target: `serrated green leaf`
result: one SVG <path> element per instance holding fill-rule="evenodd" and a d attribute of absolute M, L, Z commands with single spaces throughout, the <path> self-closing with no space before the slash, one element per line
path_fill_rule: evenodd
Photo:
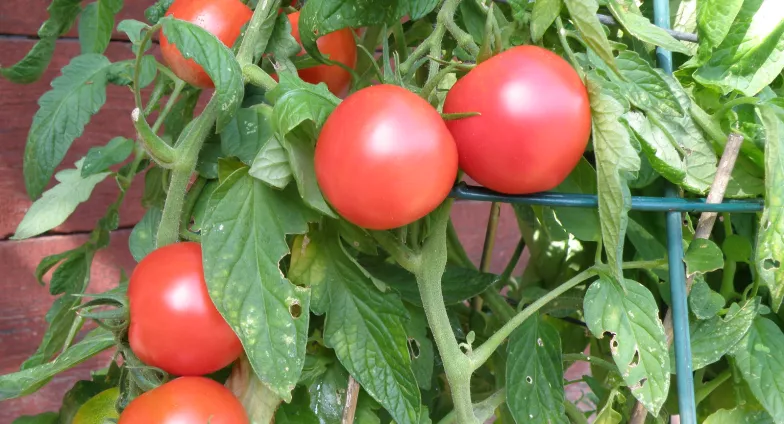
<path fill-rule="evenodd" d="M 338 224 L 340 236 L 350 247 L 364 254 L 374 256 L 378 254 L 377 244 L 373 238 L 367 231 L 362 228 L 350 223 L 344 219 L 340 219 Z"/>
<path fill-rule="evenodd" d="M 730 260 L 740 262 L 750 262 L 753 251 L 751 241 L 750 239 L 737 234 L 731 234 L 725 238 L 722 244 L 722 250 L 729 261 Z"/>
<path fill-rule="evenodd" d="M 286 14 L 280 14 L 275 21 L 266 48 L 266 53 L 272 55 L 275 65 L 276 70 L 278 74 L 287 73 L 296 73 L 296 68 L 291 58 L 301 52 L 302 48 L 297 39 L 293 37 L 291 23 Z"/>
<path fill-rule="evenodd" d="M 584 312 L 586 323 L 591 332 L 599 339 L 609 332 L 612 336 L 610 345 L 613 358 L 631 392 L 647 410 L 656 415 L 666 399 L 670 383 L 670 362 L 664 328 L 659 318 L 657 304 L 649 290 L 639 283 L 628 279 L 622 283 L 616 280 L 603 276 L 599 280 L 592 284 L 586 292 L 584 303 Z"/>
<path fill-rule="evenodd" d="M 272 127 L 281 139 L 303 122 L 311 120 L 317 129 L 322 125 L 328 116 L 341 101 L 328 90 L 326 84 L 313 85 L 305 82 L 293 75 L 284 74 L 280 76 L 280 84 L 267 95 L 276 101 L 272 116 Z"/>
<path fill-rule="evenodd" d="M 595 75 L 589 74 L 587 81 L 592 113 L 593 127 L 593 140 L 598 176 L 599 213 L 604 244 L 611 271 L 617 278 L 621 278 L 621 267 L 623 246 L 629 211 L 631 207 L 631 197 L 627 182 L 640 166 L 639 157 L 630 142 L 628 130 L 617 120 L 625 111 L 620 104 L 597 83 Z"/>
<path fill-rule="evenodd" d="M 438 4 L 439 4 L 439 0 L 409 0 L 404 2 L 403 3 L 404 7 L 408 6 L 407 7 L 405 15 L 407 15 L 412 21 L 420 19 L 428 14 L 433 11 Z"/>
<path fill-rule="evenodd" d="M 703 424 L 773 424 L 774 422 L 770 415 L 764 411 L 754 410 L 741 407 L 737 407 L 730 410 L 724 409 L 720 409 L 715 412 L 706 418 Z"/>
<path fill-rule="evenodd" d="M 324 337 L 327 346 L 333 348 L 341 363 L 371 396 L 381 404 L 398 423 L 418 424 L 420 395 L 416 379 L 412 371 L 405 329 L 403 323 L 408 314 L 400 299 L 394 293 L 381 293 L 374 287 L 370 277 L 346 254 L 336 231 L 328 230 L 324 232 L 309 234 L 310 241 L 292 266 L 289 275 L 293 281 L 311 287 L 313 296 L 312 311 L 317 314 L 326 314 Z"/>
<path fill-rule="evenodd" d="M 308 387 L 314 384 L 317 379 L 327 372 L 329 366 L 335 362 L 333 356 L 315 355 L 308 354 L 305 359 L 305 364 L 302 373 L 298 382 L 299 385 L 303 385 Z"/>
<path fill-rule="evenodd" d="M 222 151 L 225 156 L 235 156 L 247 165 L 251 165 L 262 147 L 269 139 L 272 135 L 272 130 L 270 124 L 271 109 L 267 107 L 240 108 L 236 115 L 227 126 L 220 134 Z"/>
<path fill-rule="evenodd" d="M 73 296 L 61 296 L 55 300 L 47 313 L 45 318 L 48 326 L 40 343 L 35 353 L 28 358 L 22 365 L 20 369 L 23 370 L 41 365 L 47 362 L 60 352 L 76 318 L 76 312 L 72 309 L 80 303 L 78 298 Z"/>
<path fill-rule="evenodd" d="M 105 102 L 106 96 L 107 70 L 111 64 L 107 58 L 100 55 L 90 54 L 75 57 L 62 70 L 62 74 L 52 82 L 53 89 L 44 94 L 38 101 L 39 109 L 34 116 L 28 137 L 24 157 L 24 176 L 28 194 L 34 199 L 40 196 L 55 170 L 62 160 L 73 141 L 81 135 L 91 116 L 98 112 Z"/>
<path fill-rule="evenodd" d="M 760 302 L 759 298 L 747 300 L 741 304 L 733 303 L 724 317 L 715 316 L 705 320 L 691 320 L 690 325 L 692 359 L 693 369 L 697 370 L 718 361 L 727 353 L 734 348 L 737 344 L 747 333 L 758 313 Z"/>
<path fill-rule="evenodd" d="M 79 40 L 82 54 L 87 54 L 92 53 L 101 54 L 105 51 L 109 44 L 114 26 L 115 16 L 123 7 L 123 0 L 98 0 L 87 5 L 82 12 L 79 19 Z"/>
<path fill-rule="evenodd" d="M 282 274 L 278 266 L 280 259 L 290 251 L 285 239 L 287 234 L 301 234 L 307 231 L 307 223 L 314 218 L 290 190 L 282 192 L 270 188 L 248 175 L 246 167 L 234 172 L 219 185 L 210 198 L 202 234 L 205 275 L 210 295 L 215 305 L 240 338 L 256 375 L 280 397 L 289 402 L 304 363 L 309 317 L 310 290 L 292 285 Z"/>
<path fill-rule="evenodd" d="M 752 324 L 745 336 L 735 347 L 731 353 L 735 359 L 735 363 L 752 392 L 776 422 L 784 422 L 784 364 L 781 360 L 781 353 L 784 349 L 784 334 L 776 323 L 766 318 L 757 317 Z"/>
<path fill-rule="evenodd" d="M 427 335 L 428 331 L 428 324 L 423 309 L 417 307 L 405 305 L 409 315 L 409 319 L 405 325 L 408 338 L 408 346 L 411 359 L 411 367 L 420 388 L 424 390 L 431 390 L 434 364 L 435 353 L 433 343 Z"/>
<path fill-rule="evenodd" d="M 498 276 L 490 273 L 483 273 L 473 268 L 466 268 L 448 263 L 442 277 L 442 285 L 444 302 L 449 305 L 456 304 L 480 294 L 493 284 L 498 281 Z M 422 305 L 415 276 L 401 267 L 386 261 L 382 257 L 370 256 L 361 256 L 359 262 L 373 277 L 388 285 L 400 294 L 404 300 L 418 306 Z"/>
<path fill-rule="evenodd" d="M 690 54 L 689 50 L 664 30 L 654 25 L 645 17 L 640 14 L 631 11 L 627 5 L 616 0 L 607 0 L 607 4 L 613 15 L 629 34 L 645 42 L 653 44 L 675 52 Z"/>
<path fill-rule="evenodd" d="M 542 38 L 545 32 L 553 23 L 560 13 L 562 6 L 562 0 L 539 0 L 534 2 L 530 24 L 532 41 L 535 42 L 539 42 Z"/>
<path fill-rule="evenodd" d="M 60 415 L 56 412 L 48 412 L 40 414 L 33 416 L 21 416 L 15 419 L 11 424 L 55 424 L 59 423 L 59 419 Z"/>
<path fill-rule="evenodd" d="M 61 263 L 55 270 L 50 281 L 50 294 L 55 295 L 66 293 L 70 294 L 75 293 L 82 293 L 86 285 L 85 280 L 89 275 L 90 267 L 92 260 L 92 252 L 85 252 L 79 254 L 73 255 Z"/>
<path fill-rule="evenodd" d="M 705 280 L 701 279 L 694 282 L 688 298 L 691 311 L 699 320 L 704 320 L 716 316 L 725 305 L 725 299 L 718 293 L 712 290 Z"/>
<path fill-rule="evenodd" d="M 109 68 L 107 78 L 109 83 L 120 86 L 132 86 L 134 81 L 135 63 L 135 58 L 127 60 L 113 63 Z M 139 88 L 145 88 L 154 81 L 157 74 L 157 62 L 154 56 L 145 54 L 142 58 L 139 79 Z"/>
<path fill-rule="evenodd" d="M 92 331 L 82 340 L 67 349 L 53 361 L 17 372 L 0 376 L 0 400 L 6 400 L 28 395 L 36 391 L 49 382 L 52 377 L 79 364 L 101 352 L 115 345 L 114 335 L 101 327 Z"/>
<path fill-rule="evenodd" d="M 647 62 L 636 53 L 631 51 L 625 51 L 618 54 L 616 61 L 617 65 L 626 82 L 615 78 L 615 82 L 625 89 L 624 93 L 635 106 L 649 112 L 655 112 L 666 115 L 683 116 L 687 109 L 683 108 L 665 80 L 663 74 L 659 73 Z"/>
<path fill-rule="evenodd" d="M 315 149 L 311 141 L 289 136 L 284 140 L 282 144 L 288 155 L 288 162 L 291 169 L 293 177 L 296 182 L 301 197 L 305 204 L 317 211 L 332 218 L 338 217 L 326 202 L 320 189 L 316 178 L 314 161 Z"/>
<path fill-rule="evenodd" d="M 552 424 L 559 423 L 568 423 L 564 409 L 563 364 L 560 338 L 557 330 L 538 315 L 534 314 L 510 335 L 507 351 L 510 359 L 506 366 L 506 375 L 507 405 L 516 422 Z"/>
<path fill-rule="evenodd" d="M 642 112 L 631 111 L 624 114 L 623 118 L 636 135 L 641 144 L 642 150 L 648 159 L 653 169 L 670 181 L 677 184 L 683 181 L 686 175 L 687 171 L 680 154 L 665 130 L 650 121 Z"/>
<path fill-rule="evenodd" d="M 131 19 L 127 19 L 120 22 L 117 26 L 117 30 L 125 33 L 128 37 L 132 44 L 136 45 L 135 48 L 138 48 L 138 46 L 141 42 L 143 38 L 143 31 L 150 29 L 150 26 L 143 22 L 137 20 Z"/>
<path fill-rule="evenodd" d="M 184 58 L 193 60 L 202 67 L 210 77 L 215 87 L 218 106 L 218 117 L 216 121 L 217 131 L 220 132 L 230 121 L 240 107 L 244 91 L 244 87 L 241 69 L 230 48 L 226 46 L 213 34 L 197 25 L 170 17 L 165 17 L 158 22 L 162 24 L 163 31 L 169 42 L 177 47 Z"/>
<path fill-rule="evenodd" d="M 736 90 L 747 96 L 753 96 L 774 80 L 784 67 L 784 10 L 778 0 L 746 0 L 729 28 L 729 32 L 707 61 L 693 75 L 694 79 L 701 84 L 715 88 L 725 94 Z"/>
<path fill-rule="evenodd" d="M 302 386 L 298 386 L 293 393 L 293 400 L 289 403 L 282 403 L 276 412 L 274 422 L 277 424 L 321 424 L 315 413 L 309 409 L 311 398 L 309 393 L 306 388 Z"/>
<path fill-rule="evenodd" d="M 142 218 L 134 227 L 129 238 L 129 249 L 132 255 L 137 262 L 141 261 L 144 257 L 156 248 L 156 237 L 162 214 L 162 209 L 156 206 L 152 206 L 147 210 Z"/>
<path fill-rule="evenodd" d="M 784 108 L 773 106 L 764 106 L 759 108 L 762 120 L 766 133 L 765 162 L 765 204 L 761 219 L 756 243 L 755 268 L 762 283 L 767 286 L 771 294 L 771 308 L 777 312 L 784 298 L 784 269 L 781 262 L 784 258 L 784 191 L 784 135 Z"/>
<path fill-rule="evenodd" d="M 25 215 L 16 230 L 13 239 L 20 240 L 36 236 L 46 232 L 62 224 L 74 211 L 79 204 L 89 199 L 95 186 L 111 174 L 107 172 L 91 175 L 85 178 L 81 176 L 82 160 L 76 163 L 76 169 L 69 169 L 58 172 L 55 178 L 60 183 L 44 193 L 42 197 L 34 202 Z"/>
<path fill-rule="evenodd" d="M 15 64 L 9 67 L 0 67 L 0 75 L 12 82 L 18 84 L 27 84 L 38 80 L 46 70 L 52 58 L 56 45 L 57 39 L 53 37 L 46 37 L 38 40 L 30 51 L 19 61 Z"/>
<path fill-rule="evenodd" d="M 596 0 L 563 0 L 566 6 L 573 22 L 582 36 L 587 45 L 601 58 L 608 67 L 617 71 L 617 66 L 606 34 L 602 25 L 596 15 L 598 8 L 598 4 Z"/>
<path fill-rule="evenodd" d="M 261 148 L 253 161 L 249 174 L 275 188 L 284 189 L 293 178 L 291 166 L 289 163 L 288 154 L 280 142 L 277 136 L 273 134 Z"/>
<path fill-rule="evenodd" d="M 560 208 L 552 208 L 558 220 L 568 232 L 574 235 L 577 239 L 587 241 L 598 241 L 601 237 L 601 228 L 598 210 L 594 209 Z M 597 194 L 597 184 L 595 176 L 595 170 L 587 160 L 583 157 L 565 180 L 552 191 L 557 192 L 575 194 Z"/>
<path fill-rule="evenodd" d="M 687 275 L 698 273 L 702 274 L 723 268 L 724 264 L 723 255 L 720 248 L 713 242 L 707 239 L 696 239 L 691 242 L 685 254 L 684 260 L 687 270 Z"/>
<path fill-rule="evenodd" d="M 720 45 L 730 31 L 732 24 L 739 12 L 744 2 L 743 0 L 699 0 L 697 3 L 697 27 L 698 31 L 700 48 L 709 52 L 714 48 Z"/>
<path fill-rule="evenodd" d="M 105 146 L 90 148 L 84 160 L 81 170 L 81 175 L 83 178 L 106 171 L 112 166 L 121 163 L 127 159 L 133 151 L 135 145 L 134 140 L 123 137 L 115 137 Z"/>

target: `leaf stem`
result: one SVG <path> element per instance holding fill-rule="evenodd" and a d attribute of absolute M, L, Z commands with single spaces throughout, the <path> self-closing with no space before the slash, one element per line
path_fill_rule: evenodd
<path fill-rule="evenodd" d="M 732 370 L 728 367 L 710 381 L 701 385 L 696 391 L 695 396 L 695 401 L 697 405 L 711 394 L 711 393 L 732 376 Z"/>
<path fill-rule="evenodd" d="M 556 17 L 555 21 L 557 29 L 557 33 L 561 44 L 565 51 L 569 60 L 574 68 L 579 74 L 581 79 L 585 81 L 585 73 L 578 61 L 573 51 L 570 46 L 566 37 L 566 30 L 560 17 Z"/>
<path fill-rule="evenodd" d="M 742 97 L 735 99 L 731 100 L 722 105 L 722 107 L 712 115 L 715 120 L 719 120 L 724 117 L 724 115 L 735 107 L 741 105 L 746 105 L 748 104 L 755 105 L 760 103 L 760 99 L 755 97 Z"/>
<path fill-rule="evenodd" d="M 142 59 L 144 55 L 144 47 L 150 43 L 153 35 L 161 26 L 160 24 L 156 24 L 146 31 L 139 47 L 137 51 L 134 65 L 133 86 L 134 99 L 136 107 L 141 110 L 144 110 L 143 104 L 141 96 L 141 91 L 139 87 L 139 79 L 141 72 Z"/>
<path fill-rule="evenodd" d="M 562 357 L 563 362 L 587 362 L 591 364 L 596 365 L 605 369 L 611 372 L 618 374 L 618 369 L 616 365 L 599 357 L 586 355 L 581 353 L 576 353 L 574 354 L 563 354 Z"/>
<path fill-rule="evenodd" d="M 521 257 L 526 245 L 525 239 L 521 237 L 516 246 L 509 261 L 506 266 L 501 275 L 499 279 L 499 284 L 506 285 L 511 277 Z M 503 286 L 498 288 L 503 288 Z"/>
<path fill-rule="evenodd" d="M 401 240 L 394 236 L 392 232 L 388 231 L 370 231 L 370 233 L 381 246 L 404 268 L 413 273 L 421 266 L 421 256 L 403 244 Z"/>
<path fill-rule="evenodd" d="M 243 75 L 246 81 L 267 91 L 272 90 L 278 83 L 267 73 L 255 64 L 247 64 L 242 69 Z"/>
<path fill-rule="evenodd" d="M 573 424 L 588 424 L 588 420 L 580 409 L 566 398 L 564 401 L 565 410 L 566 414 L 569 418 Z"/>
<path fill-rule="evenodd" d="M 141 109 L 135 108 L 131 114 L 131 119 L 138 135 L 138 139 L 153 160 L 163 167 L 171 167 L 176 159 L 176 151 L 160 137 L 155 132 L 149 125 L 142 113 Z"/>
<path fill-rule="evenodd" d="M 506 401 L 506 390 L 502 388 L 491 395 L 483 401 L 473 404 L 474 415 L 480 418 L 485 418 L 485 415 L 489 414 L 488 419 L 492 415 L 492 411 L 494 411 Z M 438 424 L 454 424 L 457 417 L 454 409 L 438 422 Z"/>
<path fill-rule="evenodd" d="M 589 268 L 573 277 L 555 289 L 538 299 L 520 312 L 477 348 L 469 355 L 471 364 L 471 370 L 475 371 L 485 363 L 493 353 L 506 339 L 506 338 L 530 316 L 548 303 L 567 291 L 596 275 L 597 271 L 593 268 Z"/>
<path fill-rule="evenodd" d="M 168 99 L 166 104 L 156 120 L 156 121 L 152 127 L 153 132 L 157 133 L 166 118 L 179 97 L 186 84 L 185 82 L 179 79 L 176 79 L 174 88 L 171 94 Z"/>
<path fill-rule="evenodd" d="M 262 33 L 261 29 L 266 19 L 271 16 L 276 17 L 281 0 L 260 0 L 257 5 L 252 17 L 245 32 L 245 35 L 238 50 L 237 59 L 241 67 L 255 62 L 253 56 L 256 49 L 264 51 L 269 40 L 260 40 L 259 37 Z"/>
<path fill-rule="evenodd" d="M 666 268 L 668 265 L 668 260 L 665 258 L 662 259 L 646 261 L 631 261 L 622 263 L 622 269 L 643 269 Z"/>

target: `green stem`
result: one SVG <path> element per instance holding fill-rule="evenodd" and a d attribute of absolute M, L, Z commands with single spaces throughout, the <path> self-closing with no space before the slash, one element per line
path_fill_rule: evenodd
<path fill-rule="evenodd" d="M 499 202 L 493 202 L 489 214 L 482 254 L 480 262 L 479 269 L 482 272 L 487 272 L 489 269 L 492 257 L 500 215 L 501 205 Z"/>
<path fill-rule="evenodd" d="M 151 42 L 152 35 L 161 27 L 160 23 L 152 27 L 145 33 L 136 55 L 134 67 L 133 86 L 134 99 L 136 107 L 140 110 L 144 110 L 143 104 L 141 96 L 141 91 L 139 87 L 139 77 L 141 73 L 141 69 L 142 59 L 144 55 L 143 48 Z"/>
<path fill-rule="evenodd" d="M 722 155 L 727 141 L 727 136 L 722 129 L 720 123 L 702 109 L 693 101 L 689 111 L 694 121 L 708 136 L 712 143 L 715 153 Z M 755 164 L 760 170 L 764 169 L 765 164 L 763 151 L 758 148 L 750 141 L 744 139 L 740 150 L 743 155 Z"/>
<path fill-rule="evenodd" d="M 160 137 L 156 133 L 149 125 L 139 108 L 135 108 L 132 112 L 131 116 L 133 124 L 138 134 L 138 138 L 141 142 L 143 146 L 153 160 L 163 167 L 171 167 L 174 163 L 177 157 L 176 150 L 169 145 Z"/>
<path fill-rule="evenodd" d="M 447 261 L 447 254 L 446 233 L 449 214 L 453 200 L 449 199 L 432 214 L 432 229 L 430 235 L 425 242 L 422 251 L 422 261 L 414 270 L 424 310 L 435 342 L 443 362 L 444 368 L 452 395 L 457 422 L 461 424 L 473 424 L 477 422 L 471 403 L 470 382 L 472 372 L 470 358 L 461 351 L 453 333 L 443 298 L 441 280 Z"/>
<path fill-rule="evenodd" d="M 731 100 L 723 104 L 721 108 L 715 113 L 713 115 L 714 119 L 721 119 L 724 115 L 735 107 L 740 105 L 751 104 L 758 104 L 760 101 L 760 99 L 753 97 L 742 97 L 735 99 Z"/>
<path fill-rule="evenodd" d="M 560 17 L 556 17 L 555 21 L 557 29 L 557 33 L 561 44 L 565 51 L 573 67 L 578 73 L 580 75 L 581 79 L 585 80 L 585 73 L 570 46 L 566 37 L 566 31 L 563 25 L 563 23 Z"/>
<path fill-rule="evenodd" d="M 408 57 L 408 49 L 406 40 L 405 35 L 402 24 L 398 21 L 392 28 L 397 52 L 401 61 L 405 61 Z"/>
<path fill-rule="evenodd" d="M 253 56 L 255 50 L 264 51 L 269 40 L 258 39 L 262 33 L 261 29 L 266 19 L 276 19 L 277 15 L 277 10 L 281 4 L 281 0 L 260 0 L 247 27 L 245 34 L 237 54 L 237 59 L 241 67 L 249 64 L 254 63 Z"/>
<path fill-rule="evenodd" d="M 737 268 L 737 264 L 735 261 L 727 259 L 725 262 L 725 266 L 723 270 L 722 279 L 720 290 L 720 293 L 725 300 L 728 300 L 735 293 L 734 286 L 734 281 Z"/>
<path fill-rule="evenodd" d="M 563 362 L 587 362 L 591 364 L 596 365 L 609 371 L 618 374 L 618 369 L 616 365 L 599 357 L 586 355 L 581 353 L 576 353 L 574 354 L 563 354 L 562 357 Z"/>
<path fill-rule="evenodd" d="M 631 261 L 622 263 L 622 269 L 646 269 L 665 268 L 668 266 L 668 262 L 666 258 L 664 259 L 653 260 L 647 261 Z"/>
<path fill-rule="evenodd" d="M 242 67 L 243 75 L 247 82 L 262 88 L 266 91 L 272 90 L 278 83 L 267 73 L 255 64 L 249 64 Z"/>
<path fill-rule="evenodd" d="M 725 368 L 722 372 L 709 382 L 704 384 L 696 391 L 695 396 L 695 401 L 697 405 L 711 394 L 711 393 L 732 376 L 732 370 L 729 368 Z"/>
<path fill-rule="evenodd" d="M 200 176 L 191 186 L 186 195 L 181 217 L 181 226 L 188 231 L 194 207 L 198 199 L 206 184 L 207 180 Z"/>
<path fill-rule="evenodd" d="M 370 233 L 375 239 L 402 267 L 411 272 L 415 272 L 420 266 L 422 260 L 419 254 L 404 245 L 402 241 L 394 236 L 390 231 L 370 231 Z"/>
<path fill-rule="evenodd" d="M 555 289 L 538 299 L 520 312 L 483 343 L 470 354 L 471 370 L 475 370 L 482 366 L 499 346 L 505 341 L 508 336 L 528 318 L 548 303 L 567 291 L 573 288 L 588 279 L 596 275 L 596 269 L 590 268 L 575 276 Z"/>
<path fill-rule="evenodd" d="M 567 416 L 573 424 L 588 424 L 588 420 L 580 409 L 575 405 L 567 399 L 564 401 L 565 411 Z"/>
<path fill-rule="evenodd" d="M 173 106 L 176 102 L 179 96 L 186 85 L 184 81 L 177 79 L 173 90 L 167 101 L 166 105 L 159 115 L 156 121 L 152 127 L 153 132 L 157 133 L 164 121 L 166 116 L 169 114 Z"/>
<path fill-rule="evenodd" d="M 473 405 L 474 412 L 477 418 L 482 419 L 488 419 L 492 417 L 494 411 L 506 401 L 506 394 L 505 389 L 500 389 L 484 400 Z M 453 410 L 441 419 L 437 424 L 454 424 L 456 419 L 456 412 Z"/>
<path fill-rule="evenodd" d="M 499 279 L 499 284 L 506 285 L 513 273 L 521 257 L 526 245 L 525 239 L 521 237 L 509 261 L 501 275 Z"/>
<path fill-rule="evenodd" d="M 163 79 L 159 79 L 159 81 L 155 85 L 149 97 L 147 105 L 144 110 L 144 116 L 149 116 L 152 112 L 157 104 L 163 96 L 166 87 L 166 83 Z"/>
<path fill-rule="evenodd" d="M 514 316 L 515 310 L 507 303 L 505 298 L 493 287 L 491 286 L 480 296 L 488 305 L 493 313 L 499 317 L 503 322 L 509 322 Z"/>

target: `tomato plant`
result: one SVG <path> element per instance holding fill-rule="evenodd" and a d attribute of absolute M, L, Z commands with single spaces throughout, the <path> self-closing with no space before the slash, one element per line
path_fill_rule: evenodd
<path fill-rule="evenodd" d="M 419 97 L 402 88 L 391 85 L 376 85 L 356 92 L 339 105 L 326 121 L 316 144 L 315 157 L 315 171 L 320 187 L 328 201 L 347 220 L 361 227 L 373 229 L 391 229 L 409 224 L 427 215 L 445 199 L 456 177 L 457 171 L 457 154 L 453 140 L 437 111 Z"/>
<path fill-rule="evenodd" d="M 446 97 L 444 112 L 449 113 L 477 112 L 481 115 L 449 121 L 447 124 L 457 143 L 461 169 L 480 184 L 497 191 L 512 194 L 527 194 L 553 189 L 565 180 L 582 156 L 591 134 L 591 119 L 588 93 L 579 76 L 569 63 L 556 54 L 538 46 L 527 45 L 512 48 L 480 64 L 454 85 Z"/>
<path fill-rule="evenodd" d="M 151 252 L 140 261 L 132 273 L 128 287 L 130 322 L 128 337 L 131 349 L 145 364 L 160 368 L 169 373 L 180 376 L 204 375 L 220 370 L 238 358 L 243 349 L 239 339 L 214 306 L 208 294 L 202 266 L 202 252 L 199 243 L 184 242 L 161 247 Z"/>
<path fill-rule="evenodd" d="M 72 424 L 101 424 L 107 419 L 115 419 L 120 418 L 115 405 L 119 395 L 119 390 L 116 386 L 102 392 L 93 397 L 82 405 L 78 410 L 73 419 Z"/>
<path fill-rule="evenodd" d="M 210 379 L 199 377 L 181 377 L 160 386 L 143 394 L 130 403 L 121 415 L 118 424 L 135 424 L 150 423 L 171 424 L 184 422 L 226 424 L 245 424 L 249 422 L 242 405 L 228 389 Z"/>
<path fill-rule="evenodd" d="M 187 413 L 195 422 L 370 423 L 538 423 L 664 423 L 677 413 L 683 422 L 784 423 L 784 367 L 775 354 L 783 349 L 784 241 L 783 237 L 784 159 L 784 11 L 777 0 L 515 0 L 501 1 L 453 0 L 307 0 L 298 12 L 285 1 L 151 0 L 146 15 L 115 22 L 135 10 L 115 0 L 54 0 L 35 46 L 20 63 L 0 68 L 0 76 L 20 84 L 38 80 L 51 60 L 57 37 L 77 22 L 80 48 L 38 103 L 22 163 L 26 190 L 33 201 L 12 238 L 29 239 L 60 227 L 102 182 L 117 195 L 82 245 L 44 258 L 34 274 L 54 297 L 39 348 L 16 371 L 0 376 L 0 401 L 26 396 L 101 352 L 111 352 L 109 365 L 70 387 L 59 410 L 21 419 L 21 423 L 68 422 L 99 393 L 114 388 L 121 422 L 166 422 Z M 114 138 L 63 170 L 62 161 L 106 101 L 110 86 L 122 86 L 134 96 L 124 104 L 135 133 Z M 131 231 L 127 247 L 138 264 L 131 275 L 101 293 L 92 279 L 96 255 L 122 236 L 119 216 L 140 200 L 146 212 Z M 490 201 L 488 219 L 473 219 L 487 237 L 483 244 L 465 235 L 471 223 L 452 219 L 455 200 Z M 514 252 L 495 248 L 502 203 L 511 203 L 520 238 Z M 160 34 L 163 62 L 156 55 L 154 35 Z M 685 335 L 690 337 L 691 358 L 683 353 Z M 690 371 L 695 385 L 693 401 L 687 389 Z M 503 256 L 506 267 L 490 266 Z M 115 30 L 130 42 L 117 43 Z"/>

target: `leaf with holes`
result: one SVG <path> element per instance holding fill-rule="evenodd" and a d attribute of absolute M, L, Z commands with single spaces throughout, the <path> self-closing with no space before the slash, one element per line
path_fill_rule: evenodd
<path fill-rule="evenodd" d="M 620 282 L 605 275 L 590 286 L 585 295 L 584 306 L 585 319 L 589 329 L 597 338 L 601 338 L 607 333 L 612 334 L 611 349 L 613 358 L 631 392 L 652 414 L 656 415 L 666 399 L 670 383 L 670 361 L 664 329 L 658 315 L 658 308 L 655 300 L 649 290 L 641 284 L 631 280 Z"/>
<path fill-rule="evenodd" d="M 246 168 L 241 168 L 228 176 L 213 193 L 209 200 L 202 236 L 205 276 L 211 298 L 218 309 L 240 338 L 253 368 L 259 378 L 287 402 L 303 368 L 309 316 L 310 290 L 291 284 L 282 274 L 278 266 L 280 261 L 289 251 L 286 239 L 287 234 L 301 234 L 307 231 L 307 223 L 315 218 L 309 209 L 305 208 L 292 190 L 278 191 L 249 176 Z"/>
<path fill-rule="evenodd" d="M 697 370 L 718 361 L 738 343 L 747 333 L 758 313 L 760 305 L 760 298 L 746 300 L 741 304 L 733 303 L 724 317 L 715 316 L 709 319 L 701 320 L 692 320 L 690 324 L 691 344 L 693 369 Z"/>
<path fill-rule="evenodd" d="M 784 422 L 784 363 L 781 359 L 781 352 L 784 352 L 784 334 L 777 324 L 767 318 L 757 317 L 752 324 L 745 336 L 735 347 L 731 353 L 735 359 L 735 363 L 752 392 L 773 418 L 775 422 Z"/>
<path fill-rule="evenodd" d="M 412 306 L 406 305 L 406 308 L 409 314 L 409 319 L 405 325 L 408 338 L 409 351 L 411 356 L 411 367 L 420 388 L 424 390 L 431 390 L 434 364 L 435 353 L 433 343 L 428 336 L 428 327 L 425 315 L 423 309 Z"/>
<path fill-rule="evenodd" d="M 569 422 L 565 414 L 564 404 L 563 369 L 561 342 L 557 329 L 543 320 L 541 316 L 535 314 L 514 331 L 510 337 L 507 350 L 509 359 L 506 364 L 507 404 L 516 422 L 552 424 Z"/>
<path fill-rule="evenodd" d="M 766 133 L 765 162 L 765 205 L 760 221 L 756 245 L 755 268 L 761 280 L 769 289 L 772 297 L 771 306 L 774 311 L 778 311 L 784 297 L 784 269 L 781 262 L 784 258 L 784 194 L 780 191 L 784 185 L 784 101 L 776 105 L 759 107 L 761 117 Z"/>
<path fill-rule="evenodd" d="M 300 253 L 292 259 L 293 264 L 289 274 L 292 281 L 311 287 L 313 291 L 312 311 L 318 315 L 326 314 L 324 340 L 327 346 L 335 350 L 335 354 L 343 365 L 368 393 L 382 405 L 398 423 L 416 424 L 419 420 L 420 394 L 415 376 L 412 370 L 406 331 L 403 323 L 408 313 L 397 295 L 391 292 L 382 293 L 375 288 L 369 275 L 345 252 L 336 229 L 327 227 L 325 231 L 309 234 L 309 243 L 301 248 L 295 245 L 294 250 Z"/>
<path fill-rule="evenodd" d="M 599 211 L 602 234 L 611 271 L 619 279 L 621 275 L 621 265 L 624 239 L 631 202 L 631 196 L 627 182 L 640 167 L 640 159 L 631 144 L 628 131 L 618 120 L 625 110 L 596 80 L 600 77 L 589 73 L 587 83 L 591 106 L 593 126 L 593 142 L 596 159 L 598 185 Z"/>
<path fill-rule="evenodd" d="M 184 58 L 195 60 L 204 69 L 214 83 L 219 112 L 216 124 L 218 132 L 222 131 L 224 127 L 230 123 L 232 118 L 240 107 L 244 92 L 244 87 L 241 69 L 231 50 L 226 46 L 214 35 L 197 25 L 168 16 L 160 20 L 165 35 L 169 42 L 176 46 Z"/>
<path fill-rule="evenodd" d="M 706 239 L 695 239 L 690 244 L 684 256 L 684 261 L 686 265 L 687 275 L 691 275 L 697 273 L 704 274 L 724 267 L 724 258 L 721 250 L 713 241 Z"/>

